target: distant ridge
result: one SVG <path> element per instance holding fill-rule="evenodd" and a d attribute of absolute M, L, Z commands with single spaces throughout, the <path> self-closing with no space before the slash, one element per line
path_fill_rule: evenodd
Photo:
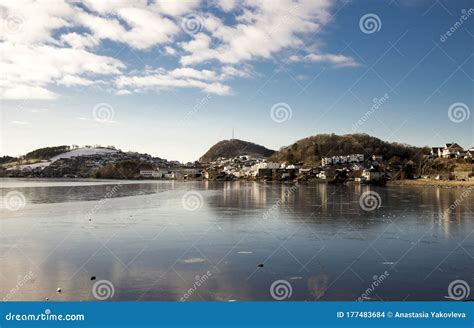
<path fill-rule="evenodd" d="M 270 156 L 275 153 L 275 151 L 254 143 L 237 139 L 230 139 L 221 141 L 212 146 L 198 161 L 202 163 L 207 163 L 215 160 L 220 157 L 229 158 L 244 155 L 252 155 L 250 156 L 265 158 Z"/>

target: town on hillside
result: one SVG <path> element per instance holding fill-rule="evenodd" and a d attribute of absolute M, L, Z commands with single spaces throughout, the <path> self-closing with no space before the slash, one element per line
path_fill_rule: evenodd
<path fill-rule="evenodd" d="M 382 184 L 389 180 L 414 179 L 459 180 L 474 180 L 473 164 L 474 156 L 474 147 L 466 150 L 454 142 L 439 147 L 431 147 L 431 154 L 424 154 L 421 161 L 417 163 L 411 160 L 397 161 L 390 160 L 382 154 L 367 155 L 362 153 L 344 154 L 326 157 L 322 157 L 318 165 L 308 165 L 304 163 L 277 162 L 268 157 L 253 155 L 241 155 L 228 158 L 220 157 L 206 163 L 198 162 L 181 163 L 134 152 L 124 152 L 112 146 L 67 146 L 43 148 L 30 153 L 21 158 L 3 158 L 0 174 L 5 177 L 79 178 L 149 179 L 182 179 L 235 180 L 239 179 L 273 181 L 317 181 L 331 183 L 355 183 Z"/>

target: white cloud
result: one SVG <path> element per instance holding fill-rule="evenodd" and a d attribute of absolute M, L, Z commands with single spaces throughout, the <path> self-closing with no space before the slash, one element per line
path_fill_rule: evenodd
<path fill-rule="evenodd" d="M 2 41 L 27 44 L 52 43 L 56 43 L 55 39 L 51 35 L 52 31 L 59 28 L 71 26 L 70 20 L 73 16 L 75 10 L 63 0 L 55 0 L 53 5 L 50 1 L 19 0 L 17 1 L 1 0 L 0 4 L 0 12 L 4 20 L 0 26 L 0 37 Z"/>
<path fill-rule="evenodd" d="M 43 100 L 51 100 L 59 98 L 57 94 L 46 89 L 42 87 L 35 86 L 21 85 L 11 85 L 7 87 L 0 86 L 0 99 L 17 100 L 30 100 L 34 99 Z"/>
<path fill-rule="evenodd" d="M 269 1 L 247 0 L 238 1 L 230 0 L 208 2 L 235 17 L 232 23 L 215 16 L 214 12 L 197 0 L 151 0 L 86 0 L 80 3 L 62 0 L 0 0 L 0 13 L 4 24 L 0 24 L 0 51 L 2 55 L 0 66 L 0 97 L 7 99 L 55 99 L 60 95 L 50 89 L 54 86 L 89 86 L 109 76 L 108 83 L 119 89 L 116 94 L 128 94 L 128 87 L 139 89 L 194 88 L 220 95 L 232 94 L 231 87 L 223 82 L 232 78 L 246 78 L 253 75 L 250 64 L 256 60 L 269 59 L 286 49 L 305 49 L 309 54 L 292 58 L 294 62 L 328 63 L 338 67 L 348 67 L 358 65 L 351 57 L 326 53 L 319 46 L 313 49 L 305 43 L 309 37 L 314 45 L 320 37 L 320 30 L 330 22 L 333 0 L 289 0 Z M 120 51 L 114 54 L 101 48 L 106 41 L 126 45 L 134 49 L 135 58 L 140 58 L 144 67 L 134 66 L 127 72 L 125 63 L 120 60 Z M 156 51 L 178 58 L 178 63 L 169 63 L 166 69 L 149 67 L 141 58 L 150 58 L 149 52 Z M 197 15 L 202 19 L 203 25 L 200 33 L 189 36 L 181 27 L 182 17 L 190 13 Z M 212 69 L 202 69 L 202 65 L 212 64 Z"/>
<path fill-rule="evenodd" d="M 99 45 L 99 41 L 93 37 L 91 36 L 93 35 L 87 34 L 81 35 L 74 32 L 73 33 L 63 34 L 60 39 L 61 43 L 63 44 L 67 44 L 74 48 L 87 48 L 97 46 Z"/>
<path fill-rule="evenodd" d="M 86 86 L 91 85 L 95 82 L 94 81 L 77 76 L 71 75 L 66 75 L 59 80 L 56 82 L 60 85 L 71 86 L 77 85 L 78 86 Z"/>
<path fill-rule="evenodd" d="M 54 99 L 58 96 L 45 88 L 51 83 L 55 83 L 69 86 L 74 85 L 89 85 L 93 82 L 80 76 L 86 74 L 112 75 L 120 73 L 125 66 L 122 62 L 114 58 L 96 55 L 81 49 L 62 48 L 46 45 L 38 46 L 13 44 L 4 41 L 0 46 L 0 53 L 2 53 L 2 60 L 0 64 L 0 89 L 2 98 L 9 99 Z"/>
<path fill-rule="evenodd" d="M 216 3 L 215 4 L 223 10 L 223 11 L 228 12 L 232 11 L 236 6 L 237 5 L 237 1 L 235 0 L 218 0 L 214 2 Z"/>
<path fill-rule="evenodd" d="M 30 122 L 22 121 L 12 120 L 14 121 L 10 121 L 11 124 L 18 125 L 28 125 L 32 124 Z"/>
<path fill-rule="evenodd" d="M 184 15 L 193 11 L 198 7 L 201 1 L 197 0 L 182 0 L 178 1 L 174 0 L 156 0 L 155 8 L 161 13 L 168 15 L 177 16 Z"/>
<path fill-rule="evenodd" d="M 148 10 L 135 8 L 123 8 L 118 10 L 118 15 L 128 23 L 132 28 L 122 35 L 118 41 L 123 41 L 135 48 L 140 49 L 145 49 L 157 44 L 172 42 L 172 37 L 180 32 L 180 28 L 172 21 Z"/>
<path fill-rule="evenodd" d="M 271 1 L 264 1 L 248 0 L 243 3 L 242 13 L 235 18 L 239 22 L 233 26 L 227 26 L 218 18 L 210 14 L 205 15 L 203 28 L 211 35 L 198 34 L 192 41 L 182 43 L 182 48 L 188 53 L 180 59 L 183 65 L 191 65 L 214 60 L 228 64 L 234 64 L 259 59 L 268 59 L 285 48 L 299 48 L 304 45 L 303 36 L 309 34 L 313 37 L 318 34 L 320 28 L 330 21 L 330 11 L 333 1 L 327 0 L 304 0 L 295 2 L 291 0 Z"/>
<path fill-rule="evenodd" d="M 208 70 L 201 70 L 203 71 L 187 68 L 182 68 L 169 71 L 160 69 L 140 75 L 128 76 L 121 76 L 116 79 L 116 84 L 119 89 L 129 87 L 135 88 L 139 91 L 146 90 L 160 90 L 178 88 L 196 88 L 209 93 L 220 95 L 229 95 L 231 91 L 230 87 L 219 82 L 217 82 L 218 76 L 216 73 Z"/>
<path fill-rule="evenodd" d="M 120 89 L 122 90 L 117 90 L 116 93 L 116 95 L 127 95 L 132 94 L 132 92 L 128 90 L 124 89 Z"/>
<path fill-rule="evenodd" d="M 356 67 L 360 65 L 351 57 L 339 54 L 312 54 L 314 53 L 303 56 L 299 56 L 295 55 L 289 57 L 289 60 L 293 62 L 302 62 L 300 61 L 308 62 L 327 63 L 332 64 L 337 67 Z"/>
<path fill-rule="evenodd" d="M 95 0 L 83 0 L 82 2 L 91 10 L 96 12 L 102 15 L 104 15 L 115 12 L 118 7 L 131 7 L 135 6 L 146 7 L 146 0 L 119 0 L 121 1 L 113 0 L 103 0 L 99 1 Z"/>
<path fill-rule="evenodd" d="M 174 70 L 169 73 L 170 75 L 171 76 L 179 78 L 185 78 L 187 77 L 202 80 L 214 80 L 218 77 L 214 71 L 206 70 L 207 69 L 200 70 L 184 67 L 186 68 L 179 68 Z"/>
<path fill-rule="evenodd" d="M 249 68 L 243 67 L 242 67 L 238 69 L 232 66 L 224 66 L 221 71 L 222 71 L 221 77 L 224 79 L 234 77 L 239 77 L 243 78 L 252 76 L 251 72 L 250 72 Z"/>
<path fill-rule="evenodd" d="M 175 49 L 170 46 L 166 46 L 164 49 L 166 54 L 170 55 L 171 56 L 175 56 L 177 53 L 176 49 Z"/>

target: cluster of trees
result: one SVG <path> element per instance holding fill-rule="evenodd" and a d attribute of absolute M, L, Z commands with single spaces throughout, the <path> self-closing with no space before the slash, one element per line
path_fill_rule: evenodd
<path fill-rule="evenodd" d="M 312 166 L 319 165 L 322 158 L 326 157 L 359 153 L 363 154 L 367 157 L 375 154 L 383 156 L 384 160 L 391 162 L 421 161 L 424 154 L 429 154 L 430 150 L 428 147 L 421 148 L 399 143 L 392 143 L 386 142 L 366 134 L 349 134 L 345 135 L 325 134 L 321 134 L 302 139 L 289 146 L 283 147 L 272 156 L 272 160 L 280 162 L 299 163 L 303 163 L 308 166 Z"/>
<path fill-rule="evenodd" d="M 72 148 L 71 147 L 66 145 L 61 145 L 63 146 L 47 147 L 37 149 L 28 153 L 23 157 L 26 159 L 50 159 L 50 158 L 58 155 L 68 151 Z"/>
<path fill-rule="evenodd" d="M 113 164 L 109 164 L 101 167 L 92 173 L 93 178 L 111 179 L 125 179 L 140 178 L 140 170 L 153 169 L 153 165 L 150 163 L 138 161 L 130 160 L 128 161 L 123 161 Z"/>
<path fill-rule="evenodd" d="M 2 156 L 4 157 L 0 157 L 0 164 L 3 164 L 15 161 L 17 160 L 17 158 L 9 156 Z"/>
<path fill-rule="evenodd" d="M 455 168 L 463 168 L 467 170 L 472 167 L 472 161 L 469 159 L 457 159 L 435 158 L 427 159 L 420 163 L 417 172 L 420 175 L 434 175 L 441 174 L 449 172 L 453 172 Z"/>

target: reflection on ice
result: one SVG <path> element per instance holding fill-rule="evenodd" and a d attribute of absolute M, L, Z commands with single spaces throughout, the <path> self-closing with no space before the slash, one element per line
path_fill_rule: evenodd
<path fill-rule="evenodd" d="M 470 234 L 474 227 L 474 192 L 446 216 L 448 207 L 458 199 L 463 189 L 398 187 L 338 186 L 319 184 L 294 186 L 289 184 L 245 182 L 111 181 L 85 181 L 25 180 L 5 179 L 0 189 L 3 194 L 14 189 L 24 194 L 27 206 L 17 211 L 1 209 L 0 278 L 0 296 L 13 300 L 93 300 L 91 276 L 111 282 L 116 290 L 112 300 L 271 300 L 270 287 L 275 280 L 286 280 L 292 285 L 291 300 L 356 300 L 373 280 L 373 276 L 387 270 L 391 273 L 370 297 L 385 300 L 442 300 L 451 281 L 456 278 L 473 283 L 474 235 Z M 380 195 L 381 206 L 372 212 L 361 209 L 359 202 L 360 196 L 369 190 Z M 183 207 L 182 197 L 191 190 L 203 199 L 199 207 L 191 211 Z M 203 277 L 208 271 L 212 274 L 190 294 L 196 283 L 196 276 Z M 32 277 L 17 288 L 18 282 L 30 272 Z M 110 190 L 115 190 L 106 201 L 102 201 Z M 87 219 L 87 213 L 93 213 L 91 221 Z"/>

